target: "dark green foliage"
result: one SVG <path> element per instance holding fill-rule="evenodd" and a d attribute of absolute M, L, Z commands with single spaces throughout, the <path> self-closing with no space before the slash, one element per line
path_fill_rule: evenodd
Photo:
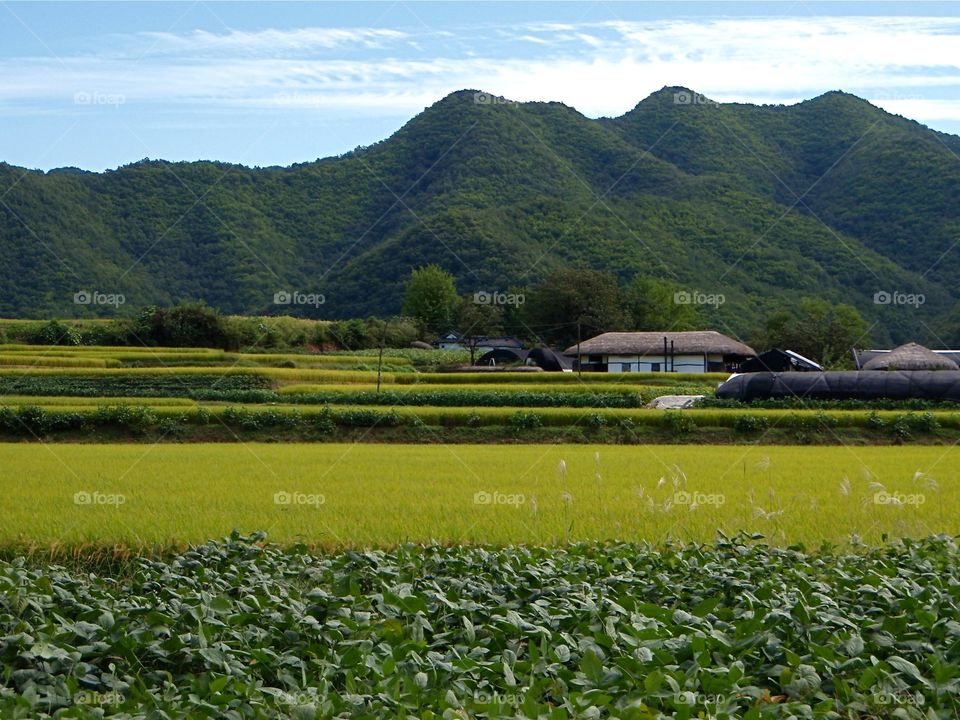
<path fill-rule="evenodd" d="M 418 547 L 316 554 L 301 546 L 285 549 L 262 545 L 262 532 L 247 538 L 236 534 L 165 559 L 133 559 L 114 569 L 34 567 L 21 560 L 0 562 L 1 716 L 10 719 L 59 717 L 282 718 L 506 717 L 659 719 L 664 718 L 954 718 L 960 649 L 955 641 L 955 609 L 960 601 L 960 554 L 950 538 L 903 541 L 856 554 L 834 550 L 770 549 L 759 536 L 723 538 L 712 547 L 578 544 L 561 548 Z"/>
<path fill-rule="evenodd" d="M 334 391 L 272 396 L 264 394 L 264 399 L 255 402 L 278 401 L 301 404 L 319 404 L 334 403 L 339 404 L 462 407 L 583 407 L 588 408 L 605 407 L 618 408 L 641 407 L 647 402 L 641 393 L 603 393 L 565 392 L 559 389 L 553 392 L 507 392 L 492 390 L 414 391 L 396 391 L 384 390 L 379 393 L 367 390 L 348 392 Z M 232 393 L 218 397 L 208 396 L 203 399 L 221 399 L 239 402 L 252 402 Z"/>
<path fill-rule="evenodd" d="M 33 334 L 28 336 L 27 342 L 33 344 L 75 346 L 81 344 L 81 337 L 74 329 L 56 320 L 51 320 L 45 324 Z"/>
<path fill-rule="evenodd" d="M 771 421 L 767 417 L 745 414 L 737 416 L 733 424 L 734 430 L 740 433 L 747 434 L 756 433 L 769 427 Z"/>
<path fill-rule="evenodd" d="M 507 419 L 507 424 L 513 429 L 518 431 L 535 429 L 543 426 L 543 420 L 541 416 L 535 412 L 523 411 L 511 414 Z"/>
<path fill-rule="evenodd" d="M 669 410 L 663 413 L 661 420 L 662 425 L 673 435 L 683 435 L 691 433 L 696 429 L 696 425 L 693 419 L 687 414 L 682 411 Z"/>
<path fill-rule="evenodd" d="M 523 309 L 523 315 L 530 328 L 546 341 L 563 348 L 573 345 L 580 339 L 586 339 L 607 331 L 617 331 L 629 329 L 630 322 L 629 315 L 624 308 L 624 297 L 614 274 L 592 270 L 571 268 L 555 270 L 541 283 L 532 288 Z"/>
<path fill-rule="evenodd" d="M 768 320 L 758 339 L 759 347 L 790 349 L 821 363 L 831 369 L 849 368 L 853 366 L 852 350 L 866 340 L 867 325 L 856 309 L 846 304 L 833 304 L 823 299 L 803 298 L 796 308 L 775 313 Z"/>
<path fill-rule="evenodd" d="M 471 91 L 455 92 L 426 110 L 385 141 L 339 158 L 280 168 L 253 169 L 224 163 L 143 161 L 107 173 L 35 172 L 0 164 L 0 185 L 9 189 L 0 212 L 0 317 L 114 316 L 112 306 L 73 304 L 78 289 L 126 295 L 126 309 L 200 299 L 225 313 L 274 314 L 274 294 L 284 289 L 327 295 L 320 307 L 283 305 L 281 310 L 303 316 L 337 318 L 397 314 L 410 270 L 436 263 L 455 275 L 460 293 L 534 286 L 558 267 L 588 267 L 616 274 L 622 285 L 636 276 L 661 279 L 685 290 L 725 294 L 725 305 L 703 309 L 705 324 L 745 335 L 776 310 L 795 306 L 799 297 L 818 296 L 855 306 L 875 327 L 876 343 L 896 339 L 935 343 L 927 325 L 944 338 L 957 337 L 956 315 L 945 327 L 936 321 L 959 300 L 960 253 L 948 251 L 957 238 L 960 183 L 957 138 L 934 132 L 842 93 L 831 93 L 791 107 L 678 104 L 673 99 L 679 88 L 664 88 L 620 118 L 592 120 L 559 103 L 476 104 Z M 873 304 L 877 291 L 925 294 L 921 309 Z"/>
<path fill-rule="evenodd" d="M 453 275 L 436 265 L 431 264 L 412 271 L 405 285 L 402 311 L 405 316 L 418 320 L 422 325 L 427 336 L 434 336 L 449 329 L 454 318 L 455 310 L 459 301 Z"/>
<path fill-rule="evenodd" d="M 189 397 L 194 394 L 217 392 L 227 393 L 262 390 L 271 386 L 270 379 L 261 375 L 241 373 L 218 375 L 192 374 L 193 373 L 145 375 L 49 374 L 0 374 L 0 395 L 63 396 L 92 397 Z"/>
<path fill-rule="evenodd" d="M 227 331 L 219 312 L 201 303 L 186 303 L 167 309 L 151 307 L 143 311 L 134 323 L 133 334 L 143 345 L 173 347 L 196 347 L 223 348 L 227 346 Z"/>

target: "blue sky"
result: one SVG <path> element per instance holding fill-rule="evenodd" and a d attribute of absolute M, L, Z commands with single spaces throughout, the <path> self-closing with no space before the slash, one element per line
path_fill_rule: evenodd
<path fill-rule="evenodd" d="M 452 91 L 473 87 L 517 100 L 559 100 L 592 117 L 621 115 L 650 93 L 666 85 L 684 85 L 719 101 L 793 103 L 836 88 L 855 93 L 886 109 L 948 132 L 960 133 L 960 3 L 615 3 L 223 3 L 19 3 L 0 0 L 0 161 L 43 170 L 67 165 L 100 171 L 147 157 L 174 160 L 212 159 L 254 165 L 286 165 L 336 154 L 386 138 L 419 111 Z"/>

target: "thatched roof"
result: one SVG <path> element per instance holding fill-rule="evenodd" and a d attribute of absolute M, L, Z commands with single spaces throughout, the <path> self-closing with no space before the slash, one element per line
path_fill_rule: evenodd
<path fill-rule="evenodd" d="M 669 353 L 672 341 L 674 354 L 718 354 L 751 357 L 756 355 L 755 351 L 746 345 L 715 331 L 688 331 L 686 332 L 608 332 L 582 342 L 578 348 L 581 355 L 649 355 L 663 354 L 665 337 Z M 574 345 L 566 349 L 565 354 L 577 355 L 578 347 Z"/>
<path fill-rule="evenodd" d="M 898 347 L 891 351 L 874 357 L 863 366 L 863 370 L 945 370 L 960 371 L 960 367 L 951 359 L 938 354 L 916 343 L 909 343 Z"/>

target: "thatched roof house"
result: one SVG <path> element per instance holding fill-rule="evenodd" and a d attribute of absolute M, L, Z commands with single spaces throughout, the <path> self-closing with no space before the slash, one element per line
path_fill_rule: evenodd
<path fill-rule="evenodd" d="M 877 355 L 863 365 L 863 370 L 931 371 L 936 370 L 960 371 L 960 366 L 953 360 L 915 343 L 907 343 L 896 348 L 890 352 Z"/>
<path fill-rule="evenodd" d="M 606 372 L 721 372 L 735 370 L 743 360 L 756 356 L 755 351 L 748 346 L 716 331 L 689 331 L 685 332 L 610 332 L 602 334 L 567 348 L 565 355 L 578 356 L 583 369 Z"/>

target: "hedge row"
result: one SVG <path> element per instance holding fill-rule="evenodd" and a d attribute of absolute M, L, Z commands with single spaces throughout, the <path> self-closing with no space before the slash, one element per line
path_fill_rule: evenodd
<path fill-rule="evenodd" d="M 654 397 L 653 391 L 644 393 L 566 392 L 562 390 L 552 392 L 503 391 L 491 390 L 461 390 L 454 389 L 422 392 L 415 390 L 396 391 L 388 389 L 377 392 L 373 390 L 340 390 L 290 394 L 282 394 L 265 390 L 246 390 L 236 391 L 202 390 L 190 394 L 196 400 L 253 403 L 277 402 L 313 405 L 347 405 L 467 407 L 532 407 L 633 408 L 642 407 Z"/>
<path fill-rule="evenodd" d="M 582 382 L 595 383 L 618 383 L 626 385 L 635 384 L 669 386 L 685 383 L 708 384 L 715 386 L 730 378 L 728 373 L 624 373 L 620 374 L 592 372 L 581 373 L 569 372 L 489 372 L 478 372 L 420 373 L 407 377 L 398 377 L 396 381 L 403 384 L 415 383 L 461 384 L 484 383 L 578 383 Z"/>
<path fill-rule="evenodd" d="M 171 397 L 188 397 L 194 392 L 213 388 L 231 392 L 269 388 L 272 383 L 267 376 L 251 373 L 211 374 L 190 373 L 186 374 L 159 373 L 147 375 L 143 374 L 42 374 L 26 373 L 20 374 L 2 373 L 0 377 L 0 395 L 42 396 L 107 397 L 142 397 L 146 396 Z"/>
<path fill-rule="evenodd" d="M 941 428 L 960 429 L 960 414 L 855 412 L 752 414 L 724 411 L 629 411 L 609 409 L 586 412 L 564 408 L 548 408 L 535 411 L 505 408 L 371 407 L 253 407 L 237 406 L 182 408 L 174 406 L 116 406 L 41 408 L 36 406 L 0 407 L 0 431 L 17 435 L 42 435 L 48 432 L 108 427 L 142 430 L 153 427 L 162 429 L 193 425 L 223 424 L 248 429 L 273 427 L 288 428 L 331 426 L 363 427 L 407 425 L 456 427 L 505 426 L 519 429 L 580 426 L 586 428 L 617 427 L 627 430 L 639 427 L 659 427 L 680 435 L 702 428 L 726 428 L 747 435 L 756 434 L 775 427 L 784 430 L 821 432 L 839 428 L 862 428 L 887 432 L 904 439 L 914 434 L 933 433 Z"/>

